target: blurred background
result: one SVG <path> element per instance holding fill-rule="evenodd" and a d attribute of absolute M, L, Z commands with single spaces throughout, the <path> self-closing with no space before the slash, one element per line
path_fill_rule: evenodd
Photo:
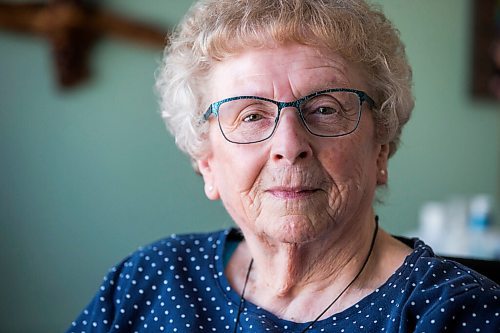
<path fill-rule="evenodd" d="M 154 73 L 162 51 L 125 39 L 104 37 L 96 43 L 90 54 L 91 77 L 87 82 L 68 90 L 60 90 L 54 70 L 52 48 L 47 39 L 31 34 L 18 34 L 0 28 L 0 332 L 63 332 L 90 300 L 108 269 L 138 247 L 173 233 L 205 231 L 229 227 L 232 223 L 219 202 L 210 202 L 204 197 L 202 180 L 192 171 L 188 158 L 179 152 L 161 120 L 153 91 Z M 442 237 L 457 229 L 467 227 L 470 203 L 480 194 L 485 194 L 482 207 L 497 226 L 500 185 L 500 105 L 489 100 L 471 96 L 473 42 L 472 1 L 462 0 L 421 1 L 378 0 L 385 12 L 399 29 L 413 67 L 416 104 L 413 117 L 405 129 L 400 150 L 390 162 L 390 183 L 388 189 L 380 193 L 383 203 L 376 207 L 383 227 L 394 234 L 426 234 Z M 101 7 L 133 19 L 167 28 L 176 25 L 192 1 L 158 0 L 106 0 L 98 2 Z M 446 218 L 421 228 L 422 215 L 429 214 L 435 219 L 452 206 L 459 216 L 456 223 Z M 458 236 L 471 239 L 466 231 Z M 2 1 L 19 4 L 27 1 Z"/>

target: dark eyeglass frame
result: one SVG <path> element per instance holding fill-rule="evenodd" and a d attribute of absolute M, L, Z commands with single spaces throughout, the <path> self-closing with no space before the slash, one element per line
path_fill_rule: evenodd
<path fill-rule="evenodd" d="M 315 136 L 322 137 L 338 137 L 348 135 L 355 131 L 358 128 L 361 116 L 363 102 L 368 103 L 369 108 L 372 109 L 376 107 L 374 100 L 369 95 L 363 91 L 349 88 L 334 88 L 332 89 L 322 90 L 308 95 L 294 101 L 288 102 L 277 101 L 262 97 L 249 95 L 243 96 L 238 96 L 222 99 L 211 104 L 203 115 L 203 120 L 206 121 L 213 115 L 218 118 L 219 129 L 226 140 L 235 144 L 251 144 L 264 141 L 272 137 L 277 127 L 282 109 L 290 107 L 294 107 L 299 114 L 302 123 L 309 133 Z M 233 141 L 227 138 L 223 130 L 219 120 L 219 108 L 223 103 L 242 99 L 254 99 L 269 102 L 277 105 L 278 111 L 274 121 L 274 128 L 268 136 L 259 140 L 247 142 L 239 142 Z M 356 94 L 359 99 L 359 107 L 358 116 L 355 127 L 351 131 L 336 135 L 322 135 L 312 132 L 309 128 L 304 118 L 304 116 L 300 107 L 303 103 L 315 97 L 324 94 L 331 93 L 334 92 L 347 92 Z"/>

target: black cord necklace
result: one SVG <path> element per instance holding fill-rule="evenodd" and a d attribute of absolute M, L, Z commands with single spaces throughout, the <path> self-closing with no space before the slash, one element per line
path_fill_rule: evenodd
<path fill-rule="evenodd" d="M 338 295 L 318 316 L 301 331 L 301 333 L 304 333 L 324 315 L 337 301 L 350 287 L 358 278 L 361 274 L 366 266 L 372 253 L 375 243 L 376 237 L 378 233 L 378 216 L 375 216 L 375 229 L 372 238 L 370 246 L 369 251 L 360 269 L 356 275 L 351 281 Z M 245 300 L 244 298 L 245 292 L 249 278 L 250 273 L 253 263 L 253 257 L 250 262 L 248 267 L 242 292 L 240 299 L 236 320 L 233 332 L 235 333 L 239 325 L 240 316 L 243 309 Z"/>

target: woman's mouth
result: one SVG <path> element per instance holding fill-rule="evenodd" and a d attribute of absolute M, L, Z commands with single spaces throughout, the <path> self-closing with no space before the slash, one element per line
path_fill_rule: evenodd
<path fill-rule="evenodd" d="M 300 199 L 307 198 L 319 190 L 317 189 L 307 187 L 275 187 L 266 191 L 277 198 L 284 199 Z"/>

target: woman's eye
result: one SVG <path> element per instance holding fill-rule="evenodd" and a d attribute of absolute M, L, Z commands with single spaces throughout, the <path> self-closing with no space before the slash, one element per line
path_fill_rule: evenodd
<path fill-rule="evenodd" d="M 322 115 L 331 115 L 336 113 L 338 111 L 334 108 L 330 107 L 318 107 L 315 112 Z"/>
<path fill-rule="evenodd" d="M 262 115 L 256 114 L 252 114 L 245 116 L 243 119 L 244 122 L 252 122 L 260 120 L 263 118 Z"/>

